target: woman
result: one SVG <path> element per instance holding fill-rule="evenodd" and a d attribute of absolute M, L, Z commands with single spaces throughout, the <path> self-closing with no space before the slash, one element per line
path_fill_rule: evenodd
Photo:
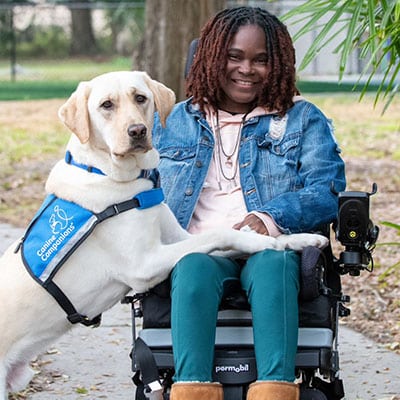
<path fill-rule="evenodd" d="M 183 227 L 194 233 L 219 226 L 229 226 L 239 229 L 253 230 L 259 234 L 276 236 L 282 233 L 308 232 L 334 220 L 337 208 L 337 198 L 330 190 L 331 182 L 339 192 L 345 188 L 344 166 L 328 120 L 316 107 L 300 96 L 295 84 L 295 56 L 292 41 L 285 27 L 277 18 L 260 8 L 240 7 L 221 11 L 203 27 L 187 83 L 187 92 L 189 99 L 176 105 L 163 128 L 156 117 L 153 141 L 161 156 L 159 168 L 167 202 Z M 172 311 L 171 315 L 175 370 L 175 381 L 171 390 L 171 400 L 216 400 L 224 397 L 221 385 L 212 381 L 215 333 L 218 307 L 228 281 L 239 280 L 247 294 L 252 311 L 258 380 L 250 386 L 247 396 L 249 400 L 292 400 L 300 398 L 298 386 L 294 383 L 298 325 L 299 256 L 296 252 L 267 250 L 239 260 L 200 254 L 192 254 L 183 258 L 174 268 L 171 280 Z"/>

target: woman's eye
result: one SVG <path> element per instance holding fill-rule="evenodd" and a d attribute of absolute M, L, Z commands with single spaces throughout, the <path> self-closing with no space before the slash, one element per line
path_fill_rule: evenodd
<path fill-rule="evenodd" d="M 113 107 L 113 103 L 109 100 L 104 101 L 101 105 L 101 107 L 107 110 L 111 109 Z"/>
<path fill-rule="evenodd" d="M 228 54 L 228 59 L 232 61 L 236 61 L 240 60 L 240 56 L 236 54 Z"/>
<path fill-rule="evenodd" d="M 262 57 L 260 58 L 259 58 L 255 60 L 257 62 L 255 63 L 262 64 L 267 64 L 267 58 L 263 57 Z"/>
<path fill-rule="evenodd" d="M 146 96 L 142 95 L 136 95 L 135 97 L 135 101 L 139 104 L 145 103 L 147 99 Z"/>

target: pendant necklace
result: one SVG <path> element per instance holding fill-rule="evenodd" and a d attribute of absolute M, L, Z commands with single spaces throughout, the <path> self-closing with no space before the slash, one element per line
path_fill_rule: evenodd
<path fill-rule="evenodd" d="M 239 153 L 238 149 L 241 138 L 242 129 L 247 116 L 247 112 L 243 117 L 240 123 L 235 142 L 233 150 L 229 153 L 224 147 L 222 142 L 221 131 L 219 120 L 218 113 L 216 113 L 215 124 L 216 150 L 216 156 L 220 172 L 225 180 L 229 182 L 232 187 L 235 182 L 236 177 L 238 172 L 239 157 Z M 224 169 L 223 163 L 227 167 L 232 170 L 233 168 L 233 172 L 230 176 Z M 222 188 L 220 180 L 218 180 L 220 191 Z M 222 160 L 223 156 L 225 157 L 225 161 Z"/>

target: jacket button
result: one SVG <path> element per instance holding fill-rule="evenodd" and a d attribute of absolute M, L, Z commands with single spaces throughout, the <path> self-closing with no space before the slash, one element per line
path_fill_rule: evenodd
<path fill-rule="evenodd" d="M 197 160 L 195 164 L 197 166 L 195 167 L 201 168 L 203 165 L 202 161 L 198 160 Z"/>
<path fill-rule="evenodd" d="M 193 194 L 193 189 L 194 188 L 190 187 L 186 189 L 185 192 L 186 195 L 189 196 Z"/>

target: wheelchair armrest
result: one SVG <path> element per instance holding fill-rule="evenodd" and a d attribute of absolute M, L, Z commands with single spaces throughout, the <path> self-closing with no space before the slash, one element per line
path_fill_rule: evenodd
<path fill-rule="evenodd" d="M 301 300 L 308 301 L 312 300 L 319 296 L 321 292 L 321 288 L 324 282 L 324 269 L 326 262 L 326 258 L 324 252 L 320 249 L 314 246 L 310 246 L 303 249 L 301 256 L 300 275 L 300 290 L 299 297 Z"/>

